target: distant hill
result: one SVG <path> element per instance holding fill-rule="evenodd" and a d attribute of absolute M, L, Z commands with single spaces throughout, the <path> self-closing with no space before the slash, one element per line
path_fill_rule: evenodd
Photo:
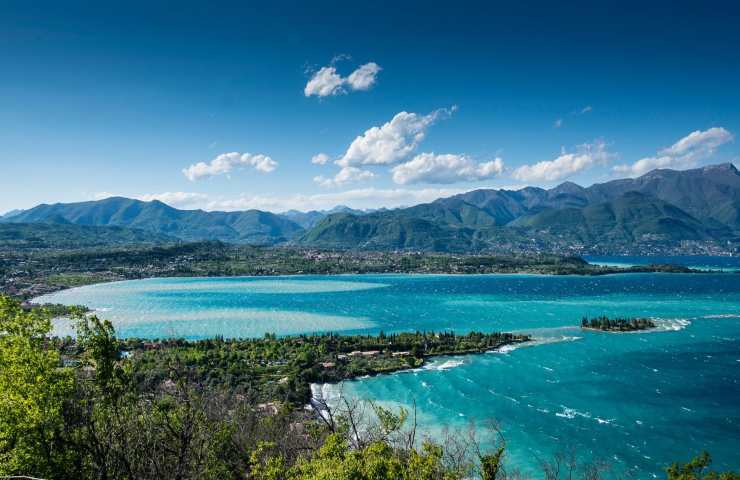
<path fill-rule="evenodd" d="M 142 230 L 122 227 L 105 227 L 64 224 L 26 223 L 0 223 L 0 248 L 27 249 L 65 248 L 72 249 L 105 246 L 141 244 L 154 244 L 173 243 L 179 241 L 174 237 Z"/>
<path fill-rule="evenodd" d="M 369 211 L 354 209 L 343 205 L 339 205 L 329 210 L 318 210 L 305 211 L 291 210 L 277 214 L 301 226 L 302 228 L 307 229 L 311 228 L 328 215 L 336 213 L 348 213 L 356 215 L 364 215 Z"/>
<path fill-rule="evenodd" d="M 75 203 L 47 205 L 43 204 L 1 221 L 8 222 L 66 224 L 93 226 L 114 226 L 134 228 L 165 235 L 187 241 L 210 240 L 261 245 L 285 242 L 304 230 L 299 225 L 278 215 L 257 210 L 250 210 L 238 212 L 207 212 L 200 210 L 179 210 L 158 201 L 147 202 L 119 197 L 112 197 L 104 200 Z"/>
<path fill-rule="evenodd" d="M 18 209 L 14 209 L 14 210 L 9 211 L 4 214 L 0 215 L 0 219 L 8 219 L 16 215 L 20 214 L 23 210 Z"/>
<path fill-rule="evenodd" d="M 529 187 L 516 191 L 487 189 L 476 190 L 408 208 L 367 214 L 362 216 L 339 214 L 327 216 L 297 239 L 298 243 L 317 247 L 440 250 L 451 251 L 523 246 L 534 244 L 547 248 L 576 242 L 583 245 L 628 246 L 643 242 L 679 242 L 683 240 L 717 241 L 737 238 L 740 231 L 740 174 L 731 163 L 684 171 L 656 170 L 636 179 L 623 179 L 583 188 L 569 181 L 549 190 Z"/>

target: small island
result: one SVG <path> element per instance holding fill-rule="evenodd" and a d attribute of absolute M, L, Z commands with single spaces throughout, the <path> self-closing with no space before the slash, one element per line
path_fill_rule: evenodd
<path fill-rule="evenodd" d="M 581 329 L 605 331 L 610 332 L 630 332 L 648 330 L 656 328 L 656 324 L 649 318 L 617 318 L 611 319 L 606 316 L 601 316 L 592 318 L 583 317 L 581 323 Z"/>

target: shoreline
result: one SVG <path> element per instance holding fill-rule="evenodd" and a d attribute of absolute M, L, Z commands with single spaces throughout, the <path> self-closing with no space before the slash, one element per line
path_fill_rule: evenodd
<path fill-rule="evenodd" d="M 646 333 L 662 331 L 657 325 L 649 328 L 640 329 L 626 330 L 615 330 L 603 329 L 591 327 L 580 327 L 581 330 L 583 330 L 601 333 L 625 334 Z"/>
<path fill-rule="evenodd" d="M 321 391 L 325 385 L 340 385 L 346 381 L 351 382 L 386 375 L 390 375 L 403 372 L 410 372 L 424 369 L 427 366 L 426 359 L 438 359 L 447 357 L 451 358 L 463 356 L 475 356 L 484 354 L 501 353 L 509 353 L 501 351 L 506 348 L 513 345 L 518 346 L 537 345 L 537 339 L 530 337 L 523 339 L 516 339 L 502 343 L 494 348 L 480 349 L 469 349 L 453 352 L 448 352 L 428 354 L 421 357 L 422 363 L 414 366 L 406 366 L 352 376 L 333 381 L 310 382 L 309 387 L 311 392 L 311 396 L 303 408 L 312 408 L 318 415 L 320 411 L 321 402 L 314 402 L 317 398 L 314 394 L 314 386 L 318 386 Z"/>
<path fill-rule="evenodd" d="M 616 267 L 604 267 L 594 265 L 600 269 L 609 269 L 609 271 L 588 271 L 580 273 L 546 273 L 527 271 L 507 271 L 478 273 L 480 272 L 381 272 L 307 273 L 269 273 L 253 275 L 167 275 L 145 276 L 133 278 L 107 278 L 80 285 L 69 286 L 63 285 L 51 287 L 40 295 L 24 299 L 23 304 L 39 306 L 44 304 L 35 302 L 39 298 L 62 291 L 85 287 L 105 284 L 144 280 L 189 279 L 235 279 L 239 278 L 252 279 L 276 278 L 317 277 L 368 276 L 441 276 L 462 277 L 487 276 L 518 276 L 553 277 L 595 277 L 615 275 L 662 274 L 731 274 L 740 272 L 717 270 L 702 270 L 676 265 L 643 265 L 626 268 Z M 659 267 L 670 267 L 676 270 L 667 270 Z"/>

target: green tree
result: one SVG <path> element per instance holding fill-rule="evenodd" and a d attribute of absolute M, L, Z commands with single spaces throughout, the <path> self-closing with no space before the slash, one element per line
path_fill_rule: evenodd
<path fill-rule="evenodd" d="M 61 367 L 60 354 L 47 337 L 51 329 L 50 314 L 38 309 L 26 310 L 21 307 L 20 303 L 6 296 L 0 296 L 0 475 L 31 475 L 44 477 L 71 469 L 72 453 L 64 440 L 64 422 L 63 413 L 67 399 L 71 397 L 74 390 L 74 375 L 72 369 Z"/>
<path fill-rule="evenodd" d="M 708 469 L 711 463 L 711 457 L 708 452 L 704 451 L 687 463 L 675 463 L 666 469 L 667 476 L 667 480 L 740 480 L 740 474 L 732 472 L 717 472 Z"/>

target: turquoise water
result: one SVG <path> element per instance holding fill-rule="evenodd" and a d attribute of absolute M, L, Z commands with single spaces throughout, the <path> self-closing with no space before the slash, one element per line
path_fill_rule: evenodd
<path fill-rule="evenodd" d="M 435 436 L 444 425 L 459 428 L 497 418 L 509 443 L 508 465 L 530 471 L 558 450 L 574 448 L 582 460 L 606 459 L 620 472 L 631 470 L 637 478 L 649 478 L 671 461 L 688 458 L 703 448 L 713 453 L 717 467 L 740 469 L 740 293 L 740 274 L 719 274 L 642 274 L 595 277 L 518 275 L 459 276 L 367 275 L 363 276 L 183 279 L 155 279 L 98 285 L 54 293 L 40 300 L 91 306 L 113 321 L 120 335 L 146 337 L 260 336 L 266 332 L 285 334 L 333 330 L 345 333 L 439 329 L 527 331 L 539 339 L 531 346 L 481 355 L 436 359 L 421 370 L 346 382 L 342 394 L 400 405 L 417 405 L 421 430 Z M 583 332 L 576 327 L 582 315 L 654 316 L 662 331 L 630 334 Z M 328 395 L 336 395 L 336 385 L 323 388 Z"/>

